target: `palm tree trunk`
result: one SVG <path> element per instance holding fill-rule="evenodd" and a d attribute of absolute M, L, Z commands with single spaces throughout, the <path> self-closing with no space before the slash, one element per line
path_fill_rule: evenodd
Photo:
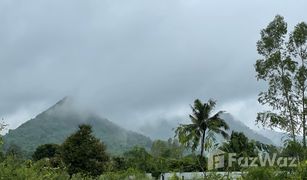
<path fill-rule="evenodd" d="M 205 134 L 205 130 L 202 136 L 201 143 L 201 153 L 200 156 L 201 154 L 200 158 L 202 158 L 204 153 L 204 148 Z"/>

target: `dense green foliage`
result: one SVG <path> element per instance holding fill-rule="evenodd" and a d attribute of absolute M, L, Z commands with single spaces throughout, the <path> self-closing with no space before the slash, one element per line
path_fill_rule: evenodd
<path fill-rule="evenodd" d="M 67 168 L 67 170 L 70 175 L 80 173 L 93 176 L 98 176 L 104 171 L 109 157 L 106 153 L 106 148 L 104 144 L 100 142 L 100 140 L 96 138 L 92 135 L 92 130 L 91 126 L 87 125 L 80 125 L 78 131 L 67 138 L 61 147 L 61 157 Z"/>
<path fill-rule="evenodd" d="M 249 168 L 243 176 L 243 180 L 265 180 L 263 179 L 272 180 L 285 180 L 289 179 L 298 180 L 303 180 L 307 179 L 307 161 L 303 162 L 301 162 L 298 167 L 291 171 L 286 171 L 281 169 L 277 167 L 261 167 Z"/>
<path fill-rule="evenodd" d="M 285 145 L 284 149 L 282 151 L 282 156 L 289 157 L 296 157 L 302 160 L 306 157 L 307 157 L 307 149 L 302 146 L 303 145 L 295 141 L 288 141 Z"/>
<path fill-rule="evenodd" d="M 88 176 L 80 174 L 75 174 L 71 176 L 66 172 L 65 168 L 53 168 L 48 159 L 43 159 L 39 161 L 35 162 L 31 162 L 30 160 L 24 161 L 11 157 L 7 157 L 4 162 L 0 162 L 0 179 L 11 180 L 51 180 L 55 179 L 64 180 L 81 180 L 79 179 L 88 180 L 110 180 L 129 179 L 129 177 L 133 177 L 141 180 L 145 180 L 149 179 L 145 174 L 133 169 L 129 169 L 124 171 L 112 172 L 108 172 L 95 178 Z"/>
<path fill-rule="evenodd" d="M 182 157 L 185 149 L 182 145 L 180 145 L 177 139 L 171 139 L 171 138 L 167 141 L 157 140 L 153 141 L 151 149 L 151 153 L 153 157 L 171 158 L 175 158 L 177 159 Z"/>
<path fill-rule="evenodd" d="M 55 156 L 60 154 L 60 146 L 56 144 L 43 144 L 45 145 L 40 145 L 35 151 L 32 156 L 33 160 L 37 161 L 38 160 L 45 158 L 51 158 L 55 157 Z"/>
<path fill-rule="evenodd" d="M 140 147 L 136 147 L 131 150 L 125 153 L 124 152 L 124 157 L 127 159 L 128 167 L 132 167 L 133 168 L 138 169 L 144 172 L 149 172 L 153 169 L 152 168 L 151 164 L 148 162 L 152 161 L 152 157 L 144 148 Z"/>
<path fill-rule="evenodd" d="M 81 125 L 77 131 L 68 137 L 62 145 L 48 144 L 39 146 L 36 151 L 36 155 L 33 155 L 38 161 L 27 160 L 13 153 L 7 153 L 3 160 L 0 160 L 0 179 L 27 179 L 31 180 L 60 179 L 66 180 L 70 179 L 74 180 L 81 179 L 87 180 L 98 179 L 104 180 L 133 179 L 147 180 L 152 179 L 144 173 L 151 173 L 153 177 L 158 177 L 164 173 L 169 172 L 199 172 L 206 171 L 206 159 L 200 160 L 202 156 L 193 154 L 183 155 L 189 151 L 184 152 L 185 148 L 179 144 L 177 139 L 170 139 L 167 141 L 158 140 L 154 141 L 149 152 L 143 147 L 135 147 L 119 156 L 113 156 L 109 159 L 105 153 L 106 147 L 96 138 L 92 134 L 91 126 L 87 125 Z M 246 179 L 303 179 L 307 177 L 307 162 L 298 165 L 300 167 L 288 169 L 275 167 L 261 167 L 245 169 L 240 168 L 232 170 L 242 170 L 244 173 L 243 180 Z M 256 154 L 255 150 L 259 150 L 265 146 L 254 141 L 250 141 L 243 133 L 233 132 L 228 143 L 223 144 L 222 149 L 228 152 L 234 152 L 244 156 L 251 156 Z M 295 142 L 289 142 L 281 152 L 282 155 L 296 156 L 295 152 L 299 153 L 302 149 L 302 145 Z M 207 174 L 205 178 L 195 175 L 195 180 L 201 179 L 214 180 L 226 178 L 214 172 Z M 277 151 L 275 148 L 267 146 L 265 150 Z M 171 178 L 178 179 L 179 177 L 174 174 Z M 227 171 L 231 169 L 223 169 Z"/>
<path fill-rule="evenodd" d="M 222 145 L 222 146 L 219 148 L 225 152 L 230 153 L 235 153 L 239 156 L 244 156 L 244 157 L 248 156 L 253 157 L 258 155 L 258 153 L 262 152 L 266 152 L 271 154 L 274 153 L 278 153 L 278 149 L 275 146 L 261 143 L 257 141 L 251 140 L 250 140 L 241 132 L 235 132 L 233 131 L 230 137 L 230 140 Z"/>
<path fill-rule="evenodd" d="M 248 139 L 243 133 L 239 132 L 232 132 L 229 143 L 225 143 L 221 149 L 226 152 L 233 153 L 237 153 L 237 154 L 245 156 L 250 155 L 250 156 L 255 155 L 255 146 L 251 141 L 250 143 Z"/>
<path fill-rule="evenodd" d="M 278 173 L 278 170 L 274 168 L 270 167 L 258 167 L 256 168 L 250 168 L 247 173 L 244 177 L 244 179 L 249 180 L 265 180 L 263 179 L 272 180 L 276 180 L 285 179 L 284 174 L 282 173 Z"/>
<path fill-rule="evenodd" d="M 91 177 L 79 174 L 75 174 L 71 177 L 65 170 L 65 168 L 53 168 L 50 163 L 47 159 L 43 159 L 39 161 L 35 162 L 31 162 L 30 160 L 24 161 L 19 160 L 12 157 L 7 157 L 5 161 L 0 162 L 0 179 L 17 180 L 51 180 L 55 179 L 64 180 L 95 180 Z M 291 172 L 284 172 L 277 168 L 271 167 L 273 168 L 264 167 L 266 168 L 251 168 L 245 171 L 245 175 L 243 176 L 242 180 L 283 180 L 289 179 L 298 180 L 302 180 L 306 179 L 307 175 L 307 162 L 301 164 L 298 168 Z M 139 180 L 150 180 L 150 178 L 140 171 L 135 169 L 129 168 L 129 169 L 120 171 L 112 172 L 107 172 L 95 178 L 97 180 L 128 180 L 133 178 Z M 222 180 L 222 176 L 213 173 L 208 175 L 205 179 L 198 176 L 195 176 L 194 180 Z M 174 175 L 173 178 L 177 178 Z"/>

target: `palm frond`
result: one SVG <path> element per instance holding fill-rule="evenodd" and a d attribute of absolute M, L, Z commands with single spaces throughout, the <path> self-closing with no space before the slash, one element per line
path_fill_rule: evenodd
<path fill-rule="evenodd" d="M 175 131 L 176 134 L 175 137 L 178 137 L 179 142 L 185 146 L 191 148 L 193 152 L 198 147 L 201 135 L 200 130 L 199 132 L 197 124 L 180 124 Z"/>
<path fill-rule="evenodd" d="M 200 124 L 199 119 L 193 115 L 189 115 L 190 118 L 193 124 Z"/>
<path fill-rule="evenodd" d="M 229 128 L 228 124 L 225 122 L 226 121 L 219 116 L 223 113 L 225 112 L 223 111 L 219 111 L 219 112 L 215 114 L 215 115 L 208 119 L 208 127 L 210 130 L 210 126 L 215 126 L 220 128 L 224 128 L 226 130 L 230 129 Z"/>
<path fill-rule="evenodd" d="M 221 129 L 216 127 L 217 128 L 211 128 L 210 131 L 215 132 L 217 134 L 219 134 L 223 136 L 223 138 L 228 139 L 229 138 L 229 134 L 225 131 Z"/>
<path fill-rule="evenodd" d="M 204 118 L 208 119 L 211 114 L 211 113 L 214 109 L 216 105 L 216 101 L 215 101 L 211 99 L 206 103 L 204 105 L 204 114 L 207 116 Z"/>

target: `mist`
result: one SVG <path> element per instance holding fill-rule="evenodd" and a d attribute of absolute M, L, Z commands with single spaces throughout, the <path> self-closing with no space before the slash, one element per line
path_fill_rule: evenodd
<path fill-rule="evenodd" d="M 253 64 L 259 57 L 256 50 L 256 42 L 260 37 L 259 32 L 278 14 L 283 15 L 290 29 L 297 23 L 307 18 L 306 9 L 307 1 L 262 1 L 249 2 L 241 0 L 231 1 L 204 1 L 198 0 L 142 1 L 138 0 L 126 1 L 83 1 L 79 0 L 63 1 L 12 1 L 6 0 L 0 2 L 0 81 L 2 85 L 0 89 L 0 115 L 11 128 L 15 128 L 67 96 L 74 97 L 78 105 L 91 110 L 128 129 L 139 130 L 146 124 L 158 124 L 164 121 L 174 121 L 187 119 L 190 107 L 196 97 L 205 101 L 211 98 L 218 100 L 217 110 L 224 110 L 251 127 L 256 128 L 254 122 L 256 115 L 262 108 L 257 102 L 257 94 L 266 87 L 256 81 Z"/>

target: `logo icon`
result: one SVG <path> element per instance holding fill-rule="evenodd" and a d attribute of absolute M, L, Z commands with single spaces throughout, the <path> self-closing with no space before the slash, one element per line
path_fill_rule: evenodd
<path fill-rule="evenodd" d="M 210 170 L 222 168 L 224 167 L 225 153 L 224 151 L 217 149 L 213 151 L 212 151 L 209 156 L 208 159 L 208 170 Z"/>

